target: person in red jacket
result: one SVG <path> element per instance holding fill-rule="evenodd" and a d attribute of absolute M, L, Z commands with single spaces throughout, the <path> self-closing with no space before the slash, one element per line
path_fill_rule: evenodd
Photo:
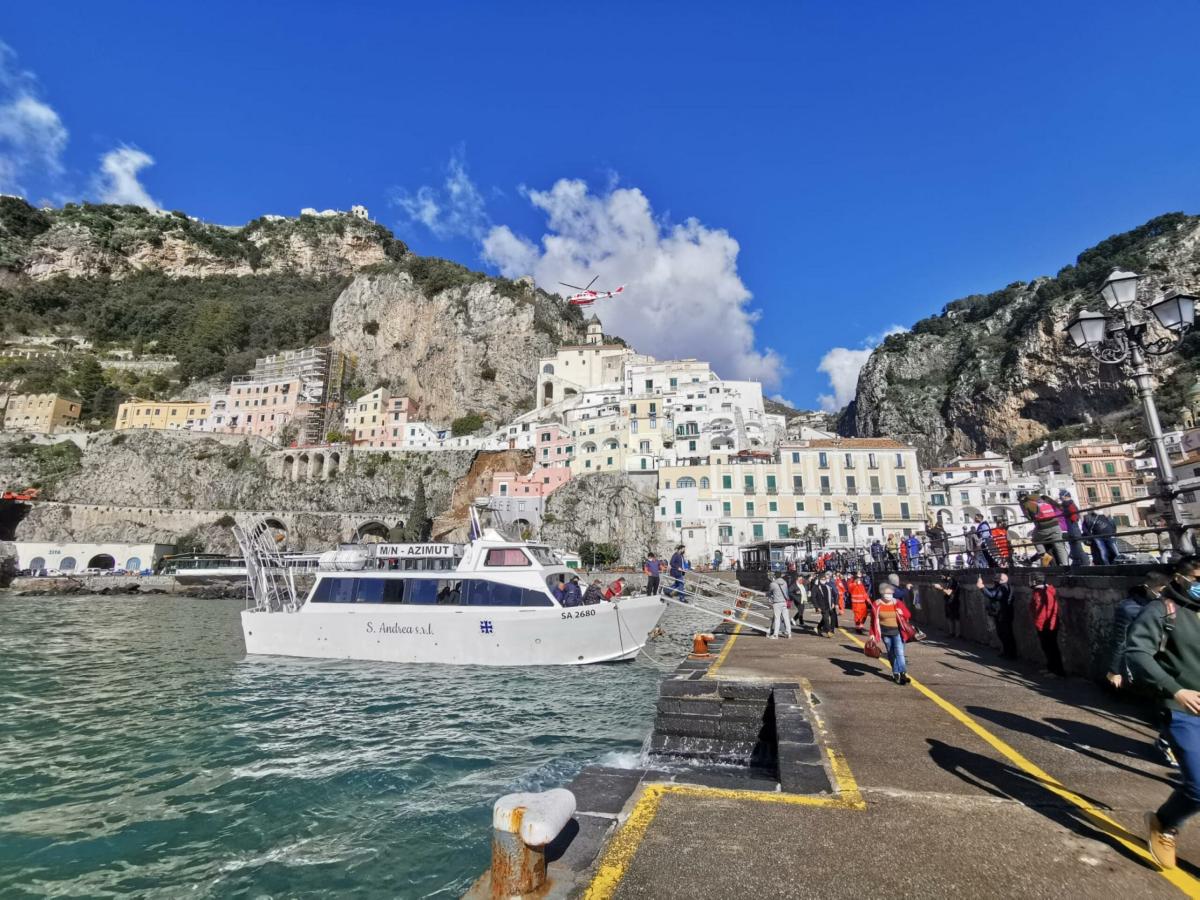
<path fill-rule="evenodd" d="M 860 634 L 865 633 L 865 624 L 867 619 L 870 600 L 869 594 L 864 583 L 857 574 L 851 578 L 848 587 L 856 632 Z"/>
<path fill-rule="evenodd" d="M 906 631 L 911 634 L 911 613 L 903 602 L 894 597 L 895 588 L 887 581 L 880 585 L 880 600 L 870 604 L 873 634 L 878 635 L 886 648 L 892 669 L 892 678 L 895 683 L 900 685 L 909 684 L 904 647 Z"/>
<path fill-rule="evenodd" d="M 604 593 L 604 599 L 611 600 L 622 595 L 624 588 L 624 581 L 623 577 L 618 577 L 615 581 L 610 584 Z"/>
<path fill-rule="evenodd" d="M 1034 584 L 1030 599 L 1030 611 L 1047 663 L 1047 668 L 1050 673 L 1058 677 L 1066 676 L 1057 639 L 1059 616 L 1059 605 L 1055 588 L 1046 582 L 1043 576 L 1039 583 Z"/>

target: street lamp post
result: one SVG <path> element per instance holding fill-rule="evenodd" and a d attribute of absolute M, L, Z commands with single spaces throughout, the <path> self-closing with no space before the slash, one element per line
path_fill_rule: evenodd
<path fill-rule="evenodd" d="M 1162 510 L 1166 515 L 1174 548 L 1185 555 L 1193 552 L 1191 537 L 1185 529 L 1175 488 L 1176 480 L 1167 450 L 1153 393 L 1153 380 L 1147 357 L 1164 355 L 1177 349 L 1194 324 L 1196 298 L 1190 294 L 1174 291 L 1149 303 L 1139 303 L 1137 295 L 1137 282 L 1142 276 L 1115 268 L 1102 285 L 1100 294 L 1110 311 L 1109 315 L 1091 310 L 1082 310 L 1067 324 L 1067 331 L 1076 347 L 1087 350 L 1096 360 L 1113 365 L 1127 363 L 1142 406 L 1151 445 L 1159 471 L 1157 483 Z M 1158 336 L 1152 333 L 1151 326 L 1155 321 L 1166 334 Z"/>

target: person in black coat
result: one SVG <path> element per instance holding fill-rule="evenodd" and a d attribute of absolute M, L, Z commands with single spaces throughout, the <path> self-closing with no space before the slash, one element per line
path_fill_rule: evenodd
<path fill-rule="evenodd" d="M 1015 637 L 1013 628 L 1015 616 L 1012 587 L 1008 582 L 1008 574 L 999 573 L 991 588 L 986 587 L 981 576 L 977 581 L 976 587 L 983 593 L 988 602 L 987 612 L 994 619 L 998 636 L 1002 646 L 1002 657 L 1011 660 L 1018 659 Z"/>

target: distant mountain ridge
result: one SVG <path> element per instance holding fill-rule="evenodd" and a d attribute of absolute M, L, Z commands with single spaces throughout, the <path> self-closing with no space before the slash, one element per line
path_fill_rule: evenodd
<path fill-rule="evenodd" d="M 345 276 L 371 265 L 404 258 L 408 248 L 383 226 L 350 214 L 289 217 L 263 216 L 237 228 L 204 223 L 181 212 L 154 212 L 135 206 L 68 204 L 60 208 L 36 209 L 20 198 L 0 196 L 0 268 L 33 279 L 104 277 L 121 279 L 146 270 L 177 277 L 239 276 L 290 273 L 317 278 Z"/>
<path fill-rule="evenodd" d="M 1146 275 L 1142 288 L 1148 295 L 1168 286 L 1200 293 L 1200 217 L 1171 212 L 1090 248 L 1055 276 L 1014 283 L 1001 290 L 952 301 L 940 313 L 917 322 L 909 332 L 890 336 L 874 351 L 860 373 L 855 401 L 842 413 L 839 428 L 846 435 L 895 437 L 916 444 L 926 465 L 961 452 L 1020 450 L 1049 436 L 1115 433 L 1131 437 L 1140 434 L 1140 420 L 1133 396 L 1125 381 L 1113 372 L 1100 373 L 1098 362 L 1075 351 L 1064 331 L 1068 320 L 1080 307 L 1097 305 L 1099 286 L 1115 266 Z M 1155 360 L 1164 425 L 1170 425 L 1179 413 L 1185 392 L 1200 372 L 1200 338 L 1193 332 L 1179 352 Z"/>
<path fill-rule="evenodd" d="M 493 277 L 442 259 L 416 256 L 385 227 L 353 213 L 261 217 L 237 228 L 208 224 L 179 212 L 159 213 L 132 206 L 69 204 L 59 209 L 37 209 L 18 197 L 0 197 L 0 338 L 19 333 L 72 332 L 99 344 L 145 347 L 176 355 L 183 381 L 245 373 L 256 356 L 315 343 L 332 343 L 357 358 L 362 389 L 385 385 L 414 399 L 440 425 L 475 411 L 497 423 L 533 405 L 534 364 L 563 343 L 583 341 L 583 318 L 579 309 L 525 281 Z"/>

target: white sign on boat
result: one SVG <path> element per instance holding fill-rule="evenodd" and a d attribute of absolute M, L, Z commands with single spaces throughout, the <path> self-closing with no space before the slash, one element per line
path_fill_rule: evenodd
<path fill-rule="evenodd" d="M 370 545 L 374 558 L 451 558 L 460 554 L 455 552 L 458 545 L 450 544 L 395 544 L 379 543 Z"/>

